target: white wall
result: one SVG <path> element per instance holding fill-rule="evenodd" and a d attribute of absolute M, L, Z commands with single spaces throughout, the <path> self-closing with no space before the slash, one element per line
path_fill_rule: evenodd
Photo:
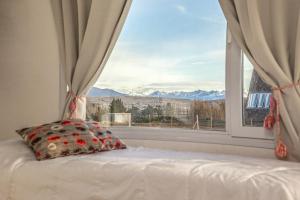
<path fill-rule="evenodd" d="M 0 114 L 0 139 L 3 139 L 16 136 L 14 130 L 24 127 L 38 124 L 55 120 L 59 118 L 59 63 L 58 46 L 51 9 L 50 0 L 1 0 L 0 3 Z"/>

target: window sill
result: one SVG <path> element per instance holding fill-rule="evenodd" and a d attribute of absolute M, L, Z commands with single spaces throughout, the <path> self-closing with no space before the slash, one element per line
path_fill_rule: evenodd
<path fill-rule="evenodd" d="M 200 143 L 215 144 L 228 145 L 248 147 L 260 148 L 269 149 L 273 149 L 274 145 L 273 140 L 265 139 L 258 139 L 248 138 L 234 137 L 225 132 L 213 131 L 207 131 L 203 130 L 197 131 L 187 129 L 173 128 L 167 128 L 145 127 L 110 127 L 114 134 L 118 136 L 122 139 L 131 140 L 129 139 L 136 140 L 151 140 L 164 141 L 187 142 Z"/>

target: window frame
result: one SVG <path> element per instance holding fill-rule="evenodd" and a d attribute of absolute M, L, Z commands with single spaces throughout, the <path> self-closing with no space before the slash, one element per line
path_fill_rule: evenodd
<path fill-rule="evenodd" d="M 129 140 L 136 140 L 141 141 L 145 140 L 150 141 L 167 141 L 188 143 L 211 144 L 229 145 L 247 147 L 259 148 L 268 149 L 274 149 L 274 144 L 272 140 L 259 139 L 255 138 L 238 137 L 234 137 L 230 135 L 226 134 L 212 133 L 208 131 L 197 131 L 185 129 L 177 128 L 168 128 L 146 127 L 118 127 L 110 127 L 110 130 L 116 135 L 122 139 Z"/>
<path fill-rule="evenodd" d="M 243 57 L 243 53 L 237 43 L 232 37 L 230 32 L 227 27 L 227 43 L 226 52 L 227 56 L 226 69 L 226 91 L 228 91 L 228 98 L 231 100 L 227 100 L 228 104 L 230 108 L 230 121 L 229 125 L 231 126 L 230 131 L 230 135 L 237 137 L 242 137 L 264 139 L 273 139 L 273 135 L 272 132 L 262 127 L 256 127 L 244 126 L 243 123 L 243 74 L 244 68 Z"/>
<path fill-rule="evenodd" d="M 273 140 L 273 136 L 271 132 L 266 130 L 262 127 L 251 127 L 243 126 L 243 95 L 243 62 L 242 57 L 243 54 L 236 41 L 232 37 L 227 25 L 226 41 L 225 76 L 225 131 L 203 130 L 194 130 L 179 128 L 142 127 L 110 127 L 117 135 L 124 139 L 145 140 L 174 141 L 217 144 L 232 145 L 270 149 L 274 148 Z"/>

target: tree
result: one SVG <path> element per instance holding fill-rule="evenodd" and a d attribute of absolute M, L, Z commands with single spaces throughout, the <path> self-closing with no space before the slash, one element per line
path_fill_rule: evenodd
<path fill-rule="evenodd" d="M 149 105 L 141 111 L 143 117 L 153 118 L 154 112 L 154 108 L 150 105 Z"/>
<path fill-rule="evenodd" d="M 133 106 L 126 112 L 131 113 L 133 123 L 134 122 L 140 122 L 141 120 L 141 113 L 139 108 L 135 106 Z"/>
<path fill-rule="evenodd" d="M 199 120 L 203 122 L 200 123 L 204 123 L 203 126 L 209 126 L 212 124 L 206 124 L 211 122 L 210 120 L 214 121 L 214 123 L 219 123 L 224 129 L 225 123 L 225 102 L 226 101 L 222 100 L 202 101 L 194 100 L 191 105 L 191 111 L 193 115 L 193 122 L 196 122 L 196 116 L 198 116 Z"/>
<path fill-rule="evenodd" d="M 98 105 L 97 110 L 94 117 L 96 121 L 100 121 L 101 120 L 101 116 L 107 113 L 108 112 L 107 108 L 104 107 L 100 105 Z"/>
<path fill-rule="evenodd" d="M 166 105 L 166 116 L 169 117 L 174 116 L 174 109 L 171 103 L 168 102 Z"/>
<path fill-rule="evenodd" d="M 101 117 L 101 115 L 106 114 L 108 112 L 107 108 L 104 107 L 97 103 L 87 103 L 86 115 L 87 119 L 96 121 L 100 121 Z"/>
<path fill-rule="evenodd" d="M 113 99 L 109 106 L 109 109 L 110 113 L 122 113 L 126 112 L 126 108 L 123 103 L 121 99 Z"/>
<path fill-rule="evenodd" d="M 160 119 L 163 115 L 163 110 L 161 106 L 160 105 L 156 105 L 155 109 L 154 107 L 154 111 L 156 114 L 158 119 Z"/>

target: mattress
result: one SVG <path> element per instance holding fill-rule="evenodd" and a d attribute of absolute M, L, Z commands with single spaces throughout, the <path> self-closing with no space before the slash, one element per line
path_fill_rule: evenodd
<path fill-rule="evenodd" d="M 300 165 L 296 163 L 264 159 L 257 159 L 225 155 L 168 151 L 143 148 L 129 148 L 125 150 L 119 150 L 86 155 L 72 156 L 43 161 L 36 161 L 32 153 L 21 140 L 0 141 L 0 200 L 65 200 L 69 199 L 76 200 L 176 200 L 283 200 L 300 200 Z"/>

